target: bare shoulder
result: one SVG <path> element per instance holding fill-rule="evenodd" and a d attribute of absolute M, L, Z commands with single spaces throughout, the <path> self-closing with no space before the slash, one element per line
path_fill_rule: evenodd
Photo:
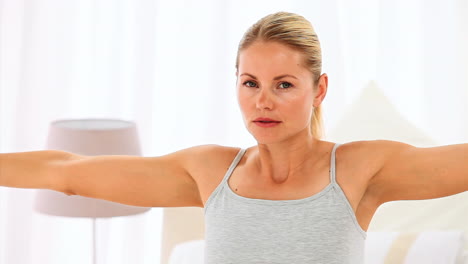
<path fill-rule="evenodd" d="M 343 144 L 336 150 L 336 173 L 337 181 L 340 185 L 345 193 L 355 213 L 360 226 L 366 231 L 371 220 L 377 209 L 381 204 L 379 197 L 378 188 L 372 188 L 374 176 L 381 170 L 385 162 L 392 153 L 395 153 L 401 146 L 406 144 L 400 142 L 385 140 L 366 140 L 362 141 L 355 141 Z"/>
<path fill-rule="evenodd" d="M 190 168 L 190 173 L 194 175 L 202 173 L 206 173 L 214 169 L 218 169 L 219 167 L 223 168 L 227 165 L 224 163 L 230 163 L 239 152 L 240 148 L 217 145 L 213 144 L 205 145 L 196 146 L 183 150 L 187 153 L 185 153 L 185 158 Z"/>
<path fill-rule="evenodd" d="M 203 145 L 192 147 L 187 149 L 181 150 L 185 164 L 187 170 L 197 184 L 203 204 L 205 203 L 211 193 L 221 181 L 224 175 L 237 154 L 238 154 L 241 148 L 235 147 L 224 146 L 213 144 Z"/>
<path fill-rule="evenodd" d="M 363 177 L 372 177 L 377 171 L 381 169 L 385 161 L 393 152 L 397 150 L 402 146 L 407 144 L 400 142 L 388 140 L 364 140 L 360 141 L 354 141 L 342 144 L 336 151 L 336 159 L 340 161 L 339 164 L 347 168 L 352 167 L 356 168 L 361 173 Z"/>
<path fill-rule="evenodd" d="M 354 141 L 342 144 L 336 151 L 337 173 L 337 180 L 343 182 L 345 185 L 352 186 L 350 192 L 356 192 L 356 199 L 362 201 L 365 197 L 368 201 L 375 195 L 371 192 L 376 189 L 369 188 L 373 178 L 382 168 L 386 160 L 404 146 L 409 146 L 409 145 L 401 142 L 386 140 L 363 140 L 361 141 Z M 339 178 L 340 173 L 346 176 Z"/>
<path fill-rule="evenodd" d="M 342 144 L 336 149 L 336 162 L 337 180 L 349 197 L 355 210 L 365 199 L 368 203 L 372 198 L 372 194 L 368 192 L 371 179 L 381 169 L 391 147 L 399 142 L 384 140 L 364 140 L 360 141 L 354 141 Z"/>

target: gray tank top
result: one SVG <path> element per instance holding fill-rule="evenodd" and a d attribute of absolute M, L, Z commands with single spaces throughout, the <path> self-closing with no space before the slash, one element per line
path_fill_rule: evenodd
<path fill-rule="evenodd" d="M 243 197 L 232 191 L 228 184 L 228 179 L 246 151 L 241 149 L 231 164 L 222 181 L 209 197 L 204 208 L 205 218 L 205 264 L 252 263 L 286 263 L 360 264 L 364 263 L 364 248 L 366 233 L 359 225 L 353 210 L 343 191 L 336 181 L 335 172 L 335 152 L 339 144 L 335 144 L 331 153 L 330 176 L 331 182 L 321 191 L 309 197 L 295 200 L 268 200 Z"/>

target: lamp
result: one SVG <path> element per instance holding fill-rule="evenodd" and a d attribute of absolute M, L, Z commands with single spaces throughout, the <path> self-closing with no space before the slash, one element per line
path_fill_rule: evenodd
<path fill-rule="evenodd" d="M 86 156 L 109 155 L 141 155 L 141 153 L 136 125 L 134 122 L 114 119 L 78 119 L 74 120 L 58 120 L 51 123 L 49 130 L 46 149 L 55 150 L 60 150 Z M 96 219 L 109 217 L 133 215 L 143 213 L 151 208 L 125 205 L 108 201 L 79 196 L 69 196 L 57 191 L 47 190 L 38 190 L 36 196 L 34 208 L 37 212 L 49 215 L 71 217 L 83 217 L 92 218 L 93 222 L 93 263 L 96 263 Z"/>

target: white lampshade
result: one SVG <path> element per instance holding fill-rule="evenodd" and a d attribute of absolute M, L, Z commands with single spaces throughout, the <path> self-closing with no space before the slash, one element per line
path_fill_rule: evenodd
<path fill-rule="evenodd" d="M 46 149 L 53 150 L 60 150 L 82 155 L 90 156 L 105 155 L 128 155 L 141 156 L 139 140 L 135 122 L 111 119 L 80 119 L 78 120 L 58 120 L 51 123 L 48 136 Z M 47 190 L 38 190 L 34 206 L 36 211 L 44 214 L 60 216 L 75 217 L 91 217 L 96 218 L 121 216 L 139 214 L 147 211 L 151 208 L 144 207 L 130 206 L 118 203 L 75 195 L 76 196 L 69 196 L 57 191 Z"/>

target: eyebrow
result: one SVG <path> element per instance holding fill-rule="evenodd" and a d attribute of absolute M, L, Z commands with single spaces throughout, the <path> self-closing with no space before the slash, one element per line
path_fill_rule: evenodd
<path fill-rule="evenodd" d="M 284 75 L 280 75 L 274 78 L 273 79 L 273 80 L 277 80 L 281 79 L 285 77 L 290 77 L 295 79 L 299 79 L 293 75 L 287 74 L 282 74 Z M 244 73 L 239 76 L 241 76 L 245 75 L 249 76 L 254 79 L 256 79 L 258 78 L 253 75 L 248 73 Z"/>

